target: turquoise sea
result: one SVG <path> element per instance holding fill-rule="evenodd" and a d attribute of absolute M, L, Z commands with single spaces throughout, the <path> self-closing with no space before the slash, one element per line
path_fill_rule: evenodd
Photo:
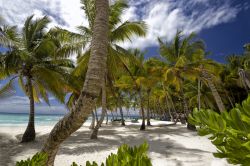
<path fill-rule="evenodd" d="M 0 113 L 0 127 L 3 126 L 26 126 L 28 122 L 29 116 L 28 114 L 14 113 Z M 41 126 L 55 125 L 64 115 L 53 115 L 36 114 L 35 117 L 35 124 Z M 125 120 L 127 120 L 131 118 L 138 118 L 138 116 L 130 116 L 130 118 L 126 116 L 125 115 Z M 110 115 L 108 117 L 110 121 L 112 118 Z M 116 116 L 116 118 L 120 119 L 120 116 Z M 91 117 L 89 117 L 88 121 L 91 121 Z M 106 117 L 105 118 L 106 120 Z"/>
<path fill-rule="evenodd" d="M 29 115 L 28 114 L 4 113 L 0 113 L 0 126 L 17 126 L 24 125 L 26 126 L 28 122 Z M 36 125 L 53 125 L 57 123 L 59 119 L 63 117 L 63 115 L 45 115 L 37 114 L 39 115 L 35 115 L 35 121 Z"/>

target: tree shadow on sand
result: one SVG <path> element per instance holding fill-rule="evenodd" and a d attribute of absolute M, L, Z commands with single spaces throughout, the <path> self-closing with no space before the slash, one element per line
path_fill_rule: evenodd
<path fill-rule="evenodd" d="M 117 149 L 120 145 L 125 143 L 131 145 L 131 146 L 138 145 L 146 141 L 149 143 L 150 149 L 150 154 L 154 154 L 154 157 L 161 158 L 173 161 L 177 165 L 182 165 L 183 162 L 187 162 L 198 163 L 205 159 L 205 153 L 212 153 L 198 149 L 187 148 L 173 140 L 166 138 L 166 135 L 175 135 L 187 137 L 198 135 L 195 132 L 191 133 L 187 129 L 173 126 L 169 127 L 150 127 L 145 131 L 140 131 L 138 126 L 128 126 L 124 127 L 120 126 L 102 126 L 99 132 L 99 136 L 97 140 L 93 140 L 89 139 L 90 135 L 90 131 L 85 129 L 84 131 L 79 131 L 75 133 L 68 139 L 63 143 L 59 150 L 58 155 L 79 155 L 89 153 L 106 151 L 107 150 L 113 150 Z M 35 142 L 20 144 L 16 138 L 16 140 L 8 138 L 6 135 L 0 134 L 0 144 L 1 150 L 0 161 L 0 165 L 14 165 L 16 156 L 24 155 L 27 151 L 32 149 L 35 152 L 39 151 L 48 135 L 38 135 Z M 183 157 L 189 160 L 178 160 Z M 20 135 L 16 137 L 20 138 Z"/>

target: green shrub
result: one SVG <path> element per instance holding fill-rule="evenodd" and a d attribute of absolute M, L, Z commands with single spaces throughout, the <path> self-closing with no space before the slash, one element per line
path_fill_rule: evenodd
<path fill-rule="evenodd" d="M 118 150 L 117 154 L 110 154 L 106 160 L 106 166 L 129 166 L 127 165 L 136 166 L 152 166 L 151 161 L 149 157 L 147 155 L 148 148 L 148 144 L 146 142 L 138 147 L 129 147 L 129 146 L 125 144 L 121 146 Z"/>
<path fill-rule="evenodd" d="M 115 154 L 111 153 L 106 159 L 105 165 L 108 166 L 152 166 L 150 158 L 147 155 L 148 147 L 149 147 L 147 143 L 145 141 L 145 143 L 139 146 L 140 147 L 133 146 L 135 147 L 129 147 L 129 146 L 125 144 L 119 147 L 117 153 L 118 154 Z M 16 166 L 35 166 L 39 165 L 40 166 L 44 166 L 47 158 L 47 155 L 39 153 L 38 153 L 31 158 L 33 159 L 28 159 L 24 161 L 17 162 Z M 87 160 L 86 165 L 87 166 L 97 166 L 99 165 L 95 162 L 91 163 Z M 74 161 L 71 166 L 78 166 Z M 104 163 L 102 163 L 101 166 L 104 166 Z"/>
<path fill-rule="evenodd" d="M 250 160 L 250 95 L 247 100 L 243 101 L 242 105 L 237 104 L 236 107 L 229 111 L 230 112 L 224 111 L 223 113 L 219 114 L 211 110 L 200 110 L 194 109 L 193 113 L 189 117 L 189 122 L 200 127 L 198 130 L 198 134 L 202 136 L 207 135 L 211 135 L 209 138 L 213 144 L 217 147 L 217 153 L 214 153 L 214 156 L 220 158 L 227 158 L 228 162 L 234 164 L 240 164 L 244 166 L 249 166 Z"/>
<path fill-rule="evenodd" d="M 29 158 L 26 160 L 22 160 L 16 163 L 16 166 L 42 166 L 46 165 L 47 155 L 44 153 L 36 153 L 31 159 Z"/>

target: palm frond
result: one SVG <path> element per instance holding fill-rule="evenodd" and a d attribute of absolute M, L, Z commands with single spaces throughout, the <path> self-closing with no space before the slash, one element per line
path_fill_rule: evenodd
<path fill-rule="evenodd" d="M 11 96 L 15 93 L 15 89 L 13 83 L 14 85 L 14 79 L 11 79 L 10 81 L 1 87 L 0 88 L 0 99 L 3 99 Z"/>
<path fill-rule="evenodd" d="M 112 42 L 124 42 L 126 40 L 130 40 L 131 42 L 131 37 L 134 36 L 142 36 L 142 37 L 146 35 L 147 27 L 147 26 L 144 21 L 136 22 L 132 22 L 126 21 L 115 29 L 115 30 L 111 32 L 111 34 L 110 38 Z"/>

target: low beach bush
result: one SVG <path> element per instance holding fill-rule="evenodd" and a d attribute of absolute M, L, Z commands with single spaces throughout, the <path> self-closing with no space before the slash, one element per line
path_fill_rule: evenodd
<path fill-rule="evenodd" d="M 105 166 L 152 166 L 151 161 L 147 154 L 149 146 L 146 142 L 141 145 L 137 147 L 138 146 L 131 147 L 125 144 L 121 145 L 118 149 L 117 154 L 115 154 L 111 153 L 106 159 L 105 164 L 103 163 L 102 162 L 101 166 L 107 165 Z M 19 162 L 16 163 L 16 166 L 45 166 L 46 158 L 47 160 L 47 155 L 42 153 L 36 153 L 31 159 L 23 160 Z M 99 165 L 95 162 L 91 162 L 87 161 L 85 165 L 88 166 L 97 166 Z M 74 162 L 73 162 L 71 166 L 80 166 Z"/>
<path fill-rule="evenodd" d="M 22 160 L 16 163 L 16 166 L 44 166 L 46 165 L 47 155 L 44 153 L 36 153 L 31 159 L 29 158 L 26 160 Z"/>
<path fill-rule="evenodd" d="M 219 114 L 211 110 L 200 110 L 194 109 L 193 113 L 189 117 L 189 122 L 195 125 L 200 127 L 198 130 L 198 134 L 202 136 L 209 135 L 209 138 L 213 144 L 217 147 L 217 153 L 214 153 L 214 156 L 220 158 L 226 158 L 229 163 L 236 164 L 240 164 L 244 166 L 249 166 L 250 160 L 250 95 L 246 100 L 242 102 L 242 105 L 238 104 L 231 110 L 229 112 L 225 111 L 223 113 Z"/>

